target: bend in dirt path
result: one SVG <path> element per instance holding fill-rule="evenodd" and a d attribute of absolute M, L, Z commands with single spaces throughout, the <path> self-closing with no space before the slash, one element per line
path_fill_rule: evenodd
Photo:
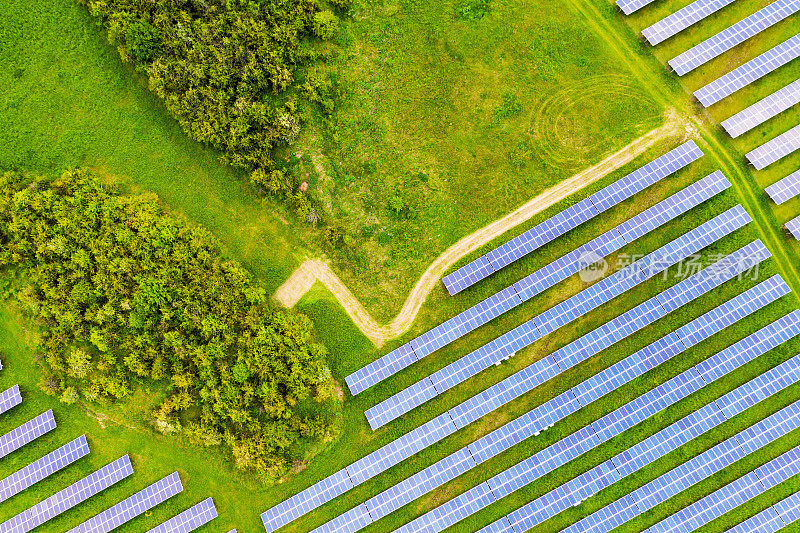
<path fill-rule="evenodd" d="M 419 279 L 409 294 L 398 315 L 388 324 L 380 326 L 326 263 L 319 259 L 306 260 L 275 292 L 274 299 L 283 306 L 292 308 L 317 280 L 322 282 L 333 294 L 360 330 L 379 348 L 387 341 L 396 338 L 409 329 L 429 293 L 447 270 L 461 258 L 507 231 L 525 222 L 543 210 L 573 194 L 628 163 L 651 148 L 657 141 L 671 137 L 684 136 L 692 130 L 690 124 L 674 110 L 669 110 L 664 125 L 651 131 L 593 166 L 571 177 L 544 191 L 514 211 L 463 238 L 451 246 L 435 259 Z"/>

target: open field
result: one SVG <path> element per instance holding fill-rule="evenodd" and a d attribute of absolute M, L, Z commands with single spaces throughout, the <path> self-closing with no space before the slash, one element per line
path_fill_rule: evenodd
<path fill-rule="evenodd" d="M 310 153 L 320 152 L 328 181 L 311 183 L 326 192 L 347 231 L 361 231 L 362 254 L 382 260 L 363 264 L 337 251 L 332 256 L 350 290 L 379 318 L 391 318 L 426 265 L 452 242 L 508 212 L 548 186 L 587 167 L 657 124 L 668 106 L 689 115 L 688 98 L 603 1 L 575 3 L 537 2 L 537 11 L 517 2 L 494 0 L 491 14 L 479 21 L 453 21 L 454 5 L 423 2 L 377 3 L 360 7 L 346 24 L 343 64 L 330 66 L 353 83 L 352 107 L 345 106 L 332 125 L 318 124 L 305 140 Z M 52 0 L 33 11 L 22 1 L 0 7 L 0 44 L 12 51 L 0 55 L 0 120 L 5 138 L 0 148 L 0 169 L 23 168 L 53 173 L 68 165 L 90 165 L 126 187 L 155 191 L 172 210 L 207 226 L 272 291 L 307 256 L 320 252 L 315 238 L 275 205 L 246 189 L 240 176 L 216 162 L 216 155 L 189 142 L 103 41 L 102 32 L 72 0 Z M 60 428 L 2 463 L 0 477 L 83 432 L 88 435 L 93 454 L 59 476 L 3 504 L 2 513 L 15 512 L 124 453 L 131 453 L 137 474 L 48 526 L 59 532 L 171 471 L 180 470 L 186 489 L 182 495 L 121 531 L 141 531 L 211 494 L 222 517 L 202 531 L 263 531 L 257 514 L 643 301 L 677 281 L 674 267 L 667 279 L 654 278 L 568 326 L 374 433 L 362 416 L 365 409 L 586 287 L 576 275 L 345 404 L 345 433 L 338 442 L 285 484 L 266 489 L 237 473 L 221 454 L 211 453 L 146 430 L 147 384 L 133 403 L 96 410 L 111 419 L 104 426 L 77 407 L 66 407 L 38 391 L 25 324 L 11 308 L 0 313 L 0 389 L 20 382 L 25 402 L 2 419 L 3 431 L 52 406 Z M 720 167 L 735 187 L 610 257 L 612 266 L 621 255 L 646 253 L 739 202 L 746 206 L 756 221 L 707 250 L 704 256 L 731 251 L 760 237 L 774 254 L 760 269 L 759 280 L 778 272 L 798 291 L 797 249 L 776 238 L 772 215 L 765 200 L 751 195 L 752 177 L 700 117 L 695 134 L 707 157 L 451 299 L 440 285 L 429 296 L 408 334 L 382 348 L 381 355 Z M 599 371 L 755 284 L 752 279 L 729 283 L 430 448 L 286 527 L 287 532 L 310 530 Z M 363 530 L 368 533 L 389 531 L 550 444 L 798 306 L 797 295 L 790 295 L 681 355 L 674 365 L 657 369 L 430 494 Z M 680 403 L 452 529 L 471 532 L 596 465 L 627 446 L 800 351 L 797 338 Z M 322 286 L 316 284 L 297 306 L 315 321 L 319 337 L 330 348 L 333 373 L 339 380 L 379 355 Z M 799 397 L 800 387 L 794 386 L 632 477 L 536 529 L 553 532 Z M 523 231 L 677 145 L 672 138 L 483 247 L 465 261 Z M 383 206 L 399 191 L 421 204 L 414 219 L 393 218 Z M 744 462 L 705 482 L 689 499 L 695 499 L 754 467 Z M 637 532 L 671 512 L 675 499 L 624 529 Z M 796 432 L 765 449 L 755 460 L 767 461 L 798 441 Z M 612 82 L 589 100 L 574 101 L 587 84 L 577 78 Z M 507 57 L 502 43 L 528 43 L 530 33 L 544 37 L 517 57 Z M 608 114 L 593 114 L 593 104 L 621 96 L 617 103 L 634 118 L 618 123 L 619 107 L 601 105 Z M 501 113 L 506 91 L 522 105 L 518 115 Z M 782 497 L 772 490 L 751 507 L 753 512 Z M 548 41 L 548 31 L 566 24 L 569 28 Z M 410 179 L 423 170 L 428 176 L 424 186 Z M 553 77 L 566 61 L 568 79 Z M 778 179 L 756 175 L 756 183 Z M 721 521 L 707 530 L 724 530 Z M 632 27 L 648 23 L 634 17 Z M 783 25 L 771 31 L 791 32 Z"/>

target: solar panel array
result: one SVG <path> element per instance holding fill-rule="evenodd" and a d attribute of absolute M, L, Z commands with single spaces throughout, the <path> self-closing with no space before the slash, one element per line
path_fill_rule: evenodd
<path fill-rule="evenodd" d="M 589 396 L 583 393 L 585 382 L 503 426 L 365 502 L 316 529 L 314 533 L 354 532 L 451 480 L 470 469 L 526 439 L 555 422 L 613 390 L 676 354 L 675 350 L 665 348 L 657 362 L 639 367 L 638 372 L 628 372 L 627 376 L 617 378 L 613 386 L 604 387 L 602 393 Z M 778 276 L 774 276 L 733 299 L 698 319 L 698 323 L 713 324 L 716 331 L 749 314 L 789 292 L 789 288 Z M 792 327 L 800 334 L 800 312 L 784 319 L 784 327 Z M 697 297 L 706 292 L 699 281 L 692 290 L 692 297 Z M 696 325 L 689 325 L 688 330 L 695 331 L 700 328 Z M 684 344 L 678 339 L 678 344 L 685 349 Z M 576 404 L 571 398 L 578 399 Z"/>
<path fill-rule="evenodd" d="M 449 293 L 453 295 L 481 280 L 606 210 L 641 191 L 699 158 L 704 154 L 693 141 L 689 141 L 630 174 L 527 231 L 443 278 L 443 282 Z"/>
<path fill-rule="evenodd" d="M 710 403 L 607 461 L 621 477 L 627 476 L 671 452 L 729 419 L 800 380 L 800 354 L 768 372 L 732 391 L 716 401 Z M 541 500 L 561 498 L 574 506 L 605 487 L 602 473 L 592 470 L 582 475 L 575 483 L 582 488 L 579 499 L 571 489 L 560 487 L 540 498 L 522 507 L 482 529 L 480 533 L 500 531 L 507 525 L 512 526 L 515 533 L 522 533 L 560 512 L 566 506 L 554 507 L 548 510 L 541 507 Z M 795 320 L 795 335 L 800 333 L 797 327 L 799 316 Z M 728 409 L 720 409 L 720 403 L 727 405 Z"/>
<path fill-rule="evenodd" d="M 617 0 L 616 5 L 621 9 L 624 14 L 629 15 L 647 5 L 653 2 L 655 0 Z"/>
<path fill-rule="evenodd" d="M 603 279 L 494 340 L 368 410 L 366 414 L 371 426 L 375 429 L 475 375 L 548 334 L 553 332 L 599 306 L 606 303 L 686 257 L 700 250 L 750 221 L 749 217 L 741 206 L 737 206 L 642 258 L 631 265 Z"/>
<path fill-rule="evenodd" d="M 787 480 L 800 472 L 800 447 L 796 447 L 705 497 L 654 525 L 649 530 L 654 533 L 687 532 L 693 531 L 743 504 L 769 489 Z"/>
<path fill-rule="evenodd" d="M 786 526 L 794 523 L 800 519 L 800 492 L 793 494 L 758 514 L 730 529 L 727 533 L 774 533 Z"/>
<path fill-rule="evenodd" d="M 794 238 L 800 240 L 800 217 L 796 217 L 785 224 L 785 228 L 791 233 Z"/>
<path fill-rule="evenodd" d="M 760 125 L 800 102 L 800 79 L 780 89 L 722 122 L 722 126 L 731 137 L 735 138 Z"/>
<path fill-rule="evenodd" d="M 209 522 L 218 516 L 212 497 L 207 499 L 150 530 L 146 533 L 187 533 L 196 529 Z"/>
<path fill-rule="evenodd" d="M 0 458 L 9 454 L 48 432 L 56 428 L 56 424 L 52 410 L 48 411 L 21 425 L 17 428 L 0 437 Z"/>
<path fill-rule="evenodd" d="M 129 457 L 125 455 L 55 494 L 43 501 L 33 506 L 0 525 L 0 530 L 4 533 L 25 533 L 41 525 L 123 479 L 133 473 Z"/>
<path fill-rule="evenodd" d="M 0 393 L 0 414 L 4 413 L 7 411 L 20 404 L 22 400 L 18 384 Z"/>
<path fill-rule="evenodd" d="M 506 403 L 522 395 L 561 372 L 566 361 L 559 363 L 552 357 L 546 357 L 513 375 L 390 443 L 263 513 L 262 519 L 267 530 L 273 531 L 416 453 Z M 761 242 L 756 240 L 664 292 L 663 303 L 645 303 L 611 322 L 616 326 L 610 330 L 600 328 L 574 341 L 555 353 L 572 353 L 571 364 L 576 364 L 574 354 L 579 353 L 588 358 L 633 333 L 648 323 L 644 318 L 662 317 L 642 309 L 645 304 L 658 312 L 673 311 L 716 286 L 759 263 L 771 255 Z M 774 276 L 684 326 L 697 342 L 702 334 L 709 336 L 788 292 L 789 288 L 778 276 Z M 512 430 L 522 436 L 524 424 L 530 423 L 529 434 L 545 428 L 560 416 L 565 416 L 574 403 L 564 400 L 565 394 L 545 403 L 527 416 L 527 422 L 521 422 Z M 662 353 L 675 354 L 685 348 L 682 341 L 673 334 L 668 343 L 655 342 L 650 348 L 654 352 L 645 357 L 644 350 L 630 357 L 630 367 L 636 367 L 642 373 L 660 363 L 655 362 Z M 473 454 L 480 457 L 488 452 L 470 448 Z M 626 374 L 630 380 L 640 374 L 628 369 Z M 618 380 L 617 387 L 625 381 Z"/>
<path fill-rule="evenodd" d="M 67 533 L 107 533 L 181 492 L 183 488 L 178 473 L 175 472 L 156 482 L 119 503 L 93 517 L 72 529 Z"/>
<path fill-rule="evenodd" d="M 696 0 L 696 1 L 650 26 L 642 31 L 642 35 L 647 39 L 650 44 L 654 46 L 677 34 L 715 12 L 732 3 L 735 0 Z"/>
<path fill-rule="evenodd" d="M 65 467 L 89 453 L 89 449 L 85 435 L 79 437 L 12 474 L 0 481 L 0 502 L 4 501 Z"/>
<path fill-rule="evenodd" d="M 800 169 L 777 182 L 776 183 L 765 188 L 765 191 L 776 204 L 782 204 L 799 194 L 800 194 Z"/>
<path fill-rule="evenodd" d="M 429 354 L 432 350 L 420 351 L 420 347 L 430 346 L 430 339 L 437 339 L 437 348 L 476 328 L 509 309 L 518 305 L 585 267 L 587 254 L 594 258 L 606 256 L 728 188 L 730 184 L 721 172 L 717 171 L 680 191 L 587 244 L 580 247 L 481 303 L 437 327 L 411 342 L 418 356 Z M 475 366 L 467 371 L 462 363 L 456 362 L 438 371 L 412 386 L 394 395 L 366 411 L 365 415 L 372 429 L 376 429 L 447 390 L 482 369 L 487 368 L 508 354 L 502 352 L 498 353 L 486 345 L 466 356 L 465 360 L 475 362 L 483 360 L 481 367 Z M 484 304 L 496 297 L 498 301 L 489 307 L 497 312 L 489 312 Z M 439 340 L 446 336 L 447 342 Z"/>
<path fill-rule="evenodd" d="M 744 64 L 694 92 L 694 95 L 703 106 L 708 107 L 730 95 L 785 64 L 800 56 L 800 34 L 798 34 Z"/>
<path fill-rule="evenodd" d="M 650 208 L 633 218 L 585 244 L 546 266 L 398 348 L 372 364 L 377 368 L 382 368 L 381 380 L 404 367 L 446 345 L 538 294 L 587 266 L 586 257 L 598 258 L 607 255 L 728 188 L 730 184 L 721 172 L 717 171 Z M 352 378 L 352 388 L 359 391 L 374 380 L 369 373 L 360 371 L 352 375 L 361 374 L 358 379 Z"/>
<path fill-rule="evenodd" d="M 441 531 L 457 523 L 482 508 L 530 483 L 588 450 L 617 436 L 724 375 L 709 373 L 708 368 L 723 369 L 726 374 L 787 340 L 789 334 L 771 325 L 711 357 L 702 363 L 678 375 L 587 426 L 595 433 L 587 439 L 579 431 L 432 510 L 397 530 L 402 533 L 421 532 L 431 533 Z M 557 490 L 554 495 L 547 495 L 553 505 L 543 508 L 539 500 L 511 514 L 511 524 L 522 523 L 532 527 L 537 524 L 534 517 L 538 516 L 543 520 L 551 517 L 548 513 L 575 503 L 569 496 L 565 503 L 563 494 Z M 615 476 L 603 477 L 604 481 L 598 484 L 599 489 L 621 478 L 614 467 Z M 795 320 L 794 335 L 800 334 Z M 581 442 L 580 451 L 575 451 L 577 442 Z M 587 486 L 591 486 L 590 481 L 585 479 Z M 562 453 L 571 449 L 574 453 Z M 588 488 L 581 486 L 584 493 Z M 485 494 L 492 497 L 481 498 Z"/>
<path fill-rule="evenodd" d="M 800 124 L 777 137 L 746 154 L 747 159 L 757 170 L 761 170 L 788 155 L 800 149 Z"/>
<path fill-rule="evenodd" d="M 563 530 L 563 533 L 605 533 L 627 522 L 716 473 L 773 441 L 800 427 L 800 400 L 765 418 L 736 435 L 709 449 L 576 523 Z"/>
<path fill-rule="evenodd" d="M 800 0 L 777 0 L 762 9 L 677 56 L 668 62 L 671 68 L 679 75 L 684 75 L 759 33 L 800 10 Z"/>

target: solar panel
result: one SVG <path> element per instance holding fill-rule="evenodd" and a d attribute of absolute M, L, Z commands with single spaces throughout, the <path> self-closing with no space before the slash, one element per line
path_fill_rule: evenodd
<path fill-rule="evenodd" d="M 67 533 L 107 533 L 181 492 L 183 488 L 178 473 L 176 472 L 165 477 L 117 504 L 72 529 Z"/>
<path fill-rule="evenodd" d="M 572 398 L 582 399 L 583 383 L 519 417 L 365 502 L 366 508 L 357 507 L 318 528 L 314 533 L 354 532 L 444 484 L 472 468 L 547 428 L 555 422 L 576 411 L 588 402 L 576 403 Z M 788 288 L 778 276 L 774 276 L 703 315 L 710 318 L 707 323 L 716 325 L 717 329 L 705 331 L 709 335 L 740 319 L 788 292 Z M 593 399 L 598 398 L 675 355 L 686 348 L 678 338 L 672 334 L 667 337 L 670 349 L 666 351 L 663 339 L 652 344 L 653 350 L 664 352 L 648 365 L 639 367 L 638 372 L 629 372 L 624 381 L 605 389 Z M 702 272 L 716 272 L 712 278 L 723 271 L 734 277 L 737 271 L 726 268 L 731 265 L 730 258 L 754 257 L 755 245 L 761 242 L 755 241 L 715 264 L 716 269 L 710 267 Z M 762 376 L 757 383 L 759 388 L 751 387 L 744 399 L 763 397 L 764 391 L 769 390 L 771 395 L 776 389 L 776 381 L 766 381 Z M 717 407 L 711 406 L 721 422 L 724 418 Z M 800 310 L 794 313 L 794 322 L 800 323 Z M 776 375 L 790 363 L 788 362 L 772 372 Z M 788 386 L 788 379 L 780 379 L 780 386 Z M 703 293 L 693 291 L 693 297 L 698 297 Z M 786 323 L 784 327 L 789 328 L 793 323 Z M 639 416 L 634 413 L 629 420 Z M 784 371 L 784 377 L 790 375 Z"/>
<path fill-rule="evenodd" d="M 730 95 L 785 64 L 800 56 L 800 34 L 798 34 L 744 64 L 694 92 L 694 95 L 704 107 L 708 107 Z"/>
<path fill-rule="evenodd" d="M 760 125 L 800 102 L 800 79 L 778 90 L 767 97 L 752 105 L 721 123 L 723 127 L 731 137 L 735 138 Z"/>
<path fill-rule="evenodd" d="M 22 400 L 18 384 L 0 393 L 0 414 L 4 413 L 7 411 L 20 404 Z"/>
<path fill-rule="evenodd" d="M 784 226 L 790 233 L 794 238 L 800 240 L 800 217 L 797 217 L 787 222 Z"/>
<path fill-rule="evenodd" d="M 647 5 L 653 2 L 655 0 L 617 0 L 616 4 L 619 8 L 624 14 L 629 15 Z"/>
<path fill-rule="evenodd" d="M 698 364 L 697 368 L 704 380 L 709 383 L 718 379 L 769 350 L 774 348 L 800 333 L 800 322 L 797 314 L 792 313 L 768 325 L 711 357 Z"/>
<path fill-rule="evenodd" d="M 796 493 L 777 503 L 773 506 L 784 522 L 788 525 L 800 520 L 800 493 Z"/>
<path fill-rule="evenodd" d="M 0 502 L 4 501 L 67 466 L 90 452 L 85 435 L 79 437 L 5 478 L 0 481 Z"/>
<path fill-rule="evenodd" d="M 463 402 L 437 418 L 412 431 L 335 474 L 263 513 L 262 518 L 268 531 L 276 529 L 405 459 L 418 451 L 476 420 L 491 411 L 531 390 L 561 372 L 553 357 L 546 357 Z M 653 308 L 675 310 L 770 256 L 769 252 L 760 241 L 756 240 L 658 295 L 656 303 L 648 304 Z M 578 391 L 579 385 L 469 445 L 470 454 L 477 462 L 482 462 L 562 418 L 580 407 L 569 399 L 569 394 L 575 394 L 579 400 L 586 396 Z M 693 328 L 695 336 L 704 335 L 709 336 L 790 291 L 778 276 L 773 276 L 707 313 L 704 328 Z M 401 506 L 423 488 L 433 488 L 429 482 L 431 470 L 412 477 L 369 501 L 370 512 L 377 515 L 394 510 L 393 505 Z M 612 335 L 607 332 L 599 338 L 612 339 L 608 343 L 582 342 L 588 338 L 597 338 L 592 331 L 564 348 L 581 345 L 580 349 L 587 358 L 647 325 L 638 320 L 646 313 L 634 311 L 646 303 L 629 312 L 630 322 L 618 325 L 621 335 Z M 646 357 L 651 366 L 642 364 L 644 350 L 634 354 L 638 371 L 626 372 L 628 381 L 685 349 L 680 339 L 672 333 L 667 343 L 658 341 L 651 346 L 652 353 Z M 456 471 L 464 463 L 454 466 L 446 458 L 439 462 L 442 469 L 437 478 L 444 483 L 448 474 Z M 354 509 L 351 516 L 341 518 L 343 530 L 351 531 L 348 518 L 357 519 L 366 516 Z M 604 386 L 605 394 L 627 381 L 620 381 L 613 386 Z M 336 531 L 328 526 L 322 531 Z"/>
<path fill-rule="evenodd" d="M 64 489 L 43 501 L 33 506 L 0 525 L 0 530 L 4 533 L 22 533 L 30 531 L 77 505 L 133 473 L 129 457 L 125 455 Z"/>
<path fill-rule="evenodd" d="M 759 33 L 800 10 L 800 0 L 777 0 L 758 11 L 672 59 L 668 62 L 671 68 L 679 75 L 684 75 Z"/>
<path fill-rule="evenodd" d="M 649 529 L 654 532 L 663 533 L 678 531 L 687 533 L 695 530 L 736 508 L 760 494 L 800 472 L 800 447 L 792 449 L 760 467 L 712 493 L 654 525 Z"/>
<path fill-rule="evenodd" d="M 668 16 L 647 28 L 642 31 L 642 35 L 654 46 L 673 36 L 733 2 L 735 0 L 697 0 L 691 4 Z"/>
<path fill-rule="evenodd" d="M 775 203 L 779 205 L 786 202 L 800 193 L 800 169 L 775 183 L 765 188 L 765 191 Z"/>
<path fill-rule="evenodd" d="M 691 163 L 704 154 L 693 141 L 688 141 L 630 174 L 527 231 L 443 278 L 443 282 L 451 295 L 455 294 L 540 247 L 579 225 Z"/>
<path fill-rule="evenodd" d="M 56 428 L 56 423 L 54 419 L 52 409 L 21 425 L 17 428 L 0 437 L 0 458 L 9 454 L 48 432 Z"/>
<path fill-rule="evenodd" d="M 740 205 L 713 219 L 644 257 L 633 264 L 601 280 L 561 303 L 547 310 L 523 324 L 441 369 L 366 411 L 366 416 L 372 428 L 376 429 L 436 396 L 510 356 L 539 339 L 609 301 L 689 255 L 702 249 L 727 234 L 747 223 L 750 219 Z"/>
<path fill-rule="evenodd" d="M 196 529 L 209 522 L 218 516 L 214 503 L 212 498 L 208 498 L 147 532 L 148 533 L 187 533 Z"/>
<path fill-rule="evenodd" d="M 586 257 L 602 257 L 611 253 L 728 188 L 730 184 L 721 172 L 717 171 L 673 195 L 622 224 L 574 250 L 523 279 L 439 325 L 347 377 L 348 386 L 353 394 L 357 394 L 405 367 L 459 338 L 586 267 Z M 627 197 L 631 184 L 623 183 L 595 201 L 612 205 L 619 201 L 618 196 Z M 426 394 L 433 394 L 433 384 L 428 384 Z"/>
<path fill-rule="evenodd" d="M 800 149 L 800 125 L 798 125 L 770 141 L 747 153 L 745 157 L 757 170 L 761 170 L 799 149 Z"/>
<path fill-rule="evenodd" d="M 783 528 L 785 524 L 773 506 L 770 507 L 728 530 L 728 533 L 774 533 Z"/>

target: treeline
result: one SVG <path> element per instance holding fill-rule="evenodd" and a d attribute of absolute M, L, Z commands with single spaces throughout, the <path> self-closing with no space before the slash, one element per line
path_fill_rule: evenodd
<path fill-rule="evenodd" d="M 163 100 L 169 111 L 193 139 L 220 149 L 227 163 L 248 170 L 253 181 L 272 194 L 286 197 L 303 218 L 308 218 L 313 205 L 309 197 L 276 167 L 273 157 L 275 147 L 291 144 L 300 132 L 302 121 L 299 106 L 303 103 L 316 103 L 324 113 L 333 111 L 333 89 L 329 80 L 306 74 L 306 67 L 321 57 L 317 47 L 305 45 L 311 38 L 332 39 L 336 32 L 339 18 L 331 9 L 322 9 L 316 0 L 83 0 L 93 14 L 101 18 L 108 30 L 109 40 L 116 45 L 123 59 L 132 62 L 148 77 L 150 89 Z M 331 0 L 330 5 L 339 12 L 345 9 L 349 0 Z"/>
<path fill-rule="evenodd" d="M 165 396 L 153 413 L 152 422 L 161 433 L 182 432 L 203 445 L 228 445 L 239 467 L 256 471 L 270 481 L 288 473 L 294 460 L 334 439 L 340 429 L 341 397 L 326 363 L 325 347 L 310 341 L 312 324 L 306 316 L 270 308 L 267 295 L 238 263 L 222 258 L 218 242 L 205 229 L 185 224 L 165 214 L 152 196 L 116 195 L 85 170 L 70 170 L 54 181 L 12 172 L 0 176 L 0 270 L 17 272 L 19 303 L 39 326 L 42 389 L 66 402 L 109 402 L 130 396 L 138 380 L 164 383 Z"/>

